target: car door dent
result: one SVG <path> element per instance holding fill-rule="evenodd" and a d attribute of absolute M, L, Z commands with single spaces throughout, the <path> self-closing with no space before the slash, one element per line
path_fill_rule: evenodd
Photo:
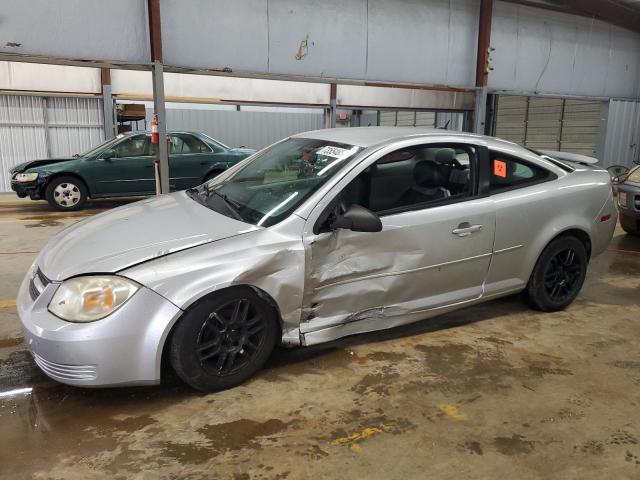
<path fill-rule="evenodd" d="M 374 274 L 341 281 L 317 287 L 315 290 L 318 291 L 329 287 L 351 283 L 376 278 L 380 278 L 386 276 L 393 276 L 413 273 L 455 264 L 485 257 L 493 255 L 489 252 L 487 253 L 478 255 L 441 263 L 411 269 Z M 520 247 L 520 245 L 503 250 L 504 251 Z"/>

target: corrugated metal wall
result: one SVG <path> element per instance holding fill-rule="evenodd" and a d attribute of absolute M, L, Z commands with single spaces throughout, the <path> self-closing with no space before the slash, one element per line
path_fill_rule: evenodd
<path fill-rule="evenodd" d="M 47 109 L 47 118 L 50 147 L 50 153 L 51 157 L 62 156 L 69 156 L 86 151 L 104 141 L 104 137 L 102 100 L 97 98 L 62 98 L 50 97 L 46 99 Z"/>
<path fill-rule="evenodd" d="M 45 133 L 44 113 L 45 111 L 43 99 L 38 97 L 0 95 L 0 191 L 10 191 L 10 185 L 9 171 L 13 166 L 26 161 L 41 158 L 46 158 L 47 152 Z"/>
<path fill-rule="evenodd" d="M 234 147 L 244 146 L 249 148 L 260 149 L 286 137 L 297 133 L 324 128 L 323 112 L 319 108 L 317 113 L 265 112 L 167 108 L 166 110 L 168 130 L 180 130 L 197 131 L 205 133 L 227 145 Z M 147 125 L 151 120 L 151 111 L 147 108 Z M 144 128 L 141 121 L 140 129 Z"/>
<path fill-rule="evenodd" d="M 606 167 L 614 165 L 623 165 L 629 167 L 640 160 L 640 102 L 616 100 L 610 100 L 605 141 L 605 152 L 602 164 Z"/>
<path fill-rule="evenodd" d="M 87 150 L 103 141 L 104 135 L 102 113 L 102 102 L 101 98 L 79 97 L 50 97 L 19 95 L 0 95 L 0 191 L 10 191 L 10 169 L 17 164 L 32 160 L 51 157 L 69 156 Z"/>

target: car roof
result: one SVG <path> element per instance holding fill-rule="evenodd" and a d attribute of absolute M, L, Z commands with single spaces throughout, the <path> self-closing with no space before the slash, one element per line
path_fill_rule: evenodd
<path fill-rule="evenodd" d="M 203 133 L 194 131 L 174 130 L 165 132 L 168 134 L 189 134 L 198 136 L 203 135 L 201 134 Z M 148 130 L 137 130 L 135 131 L 125 132 L 120 135 L 122 135 L 127 136 L 139 134 L 145 134 L 149 135 L 152 133 Z"/>
<path fill-rule="evenodd" d="M 310 131 L 297 134 L 292 137 L 317 139 L 366 147 L 400 140 L 412 137 L 459 137 L 469 139 L 473 139 L 477 142 L 493 146 L 499 145 L 513 147 L 514 143 L 492 137 L 471 133 L 424 127 L 355 127 L 347 128 L 343 127 Z"/>

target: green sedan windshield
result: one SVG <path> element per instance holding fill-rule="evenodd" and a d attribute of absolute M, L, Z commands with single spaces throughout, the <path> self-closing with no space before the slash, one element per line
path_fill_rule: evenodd
<path fill-rule="evenodd" d="M 197 188 L 188 191 L 190 196 L 211 209 L 245 222 L 260 226 L 270 226 L 284 219 L 308 197 L 334 175 L 359 151 L 361 147 L 314 139 L 290 138 L 271 147 L 255 156 L 229 177 L 219 180 L 214 179 Z"/>
<path fill-rule="evenodd" d="M 84 157 L 92 157 L 96 155 L 103 150 L 120 141 L 125 135 L 120 134 L 115 137 L 79 155 L 79 156 Z"/>

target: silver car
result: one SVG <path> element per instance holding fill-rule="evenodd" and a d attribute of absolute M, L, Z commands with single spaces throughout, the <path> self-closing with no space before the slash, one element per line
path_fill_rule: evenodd
<path fill-rule="evenodd" d="M 276 345 L 308 346 L 363 332 L 390 328 L 523 290 L 534 308 L 546 311 L 562 310 L 574 300 L 583 284 L 589 259 L 604 251 L 612 237 L 617 217 L 608 173 L 595 167 L 536 154 L 510 142 L 477 135 L 429 129 L 372 127 L 323 130 L 295 135 L 254 154 L 216 178 L 196 188 L 127 205 L 80 222 L 56 235 L 38 256 L 19 290 L 18 307 L 28 346 L 40 368 L 53 379 L 77 386 L 105 386 L 159 383 L 163 357 L 186 383 L 202 391 L 221 390 L 241 383 L 259 370 Z"/>

